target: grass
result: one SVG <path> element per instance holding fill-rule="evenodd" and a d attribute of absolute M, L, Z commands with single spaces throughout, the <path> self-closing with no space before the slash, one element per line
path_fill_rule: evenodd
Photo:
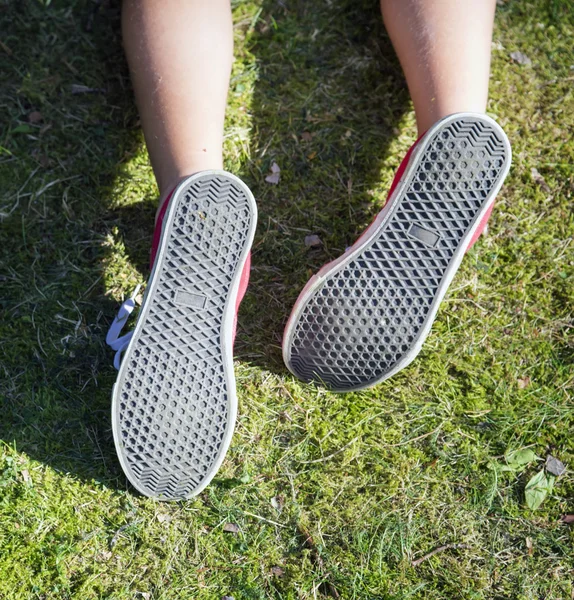
<path fill-rule="evenodd" d="M 306 598 L 554 600 L 574 599 L 574 530 L 559 522 L 561 514 L 574 512 L 574 362 L 573 358 L 574 256 L 574 100 L 573 7 L 571 1 L 507 0 L 497 8 L 489 111 L 506 129 L 514 148 L 514 166 L 497 203 L 489 231 L 465 259 L 419 359 L 394 378 L 369 391 L 339 396 L 296 381 L 283 367 L 280 351 L 281 332 L 294 300 L 310 274 L 352 242 L 380 207 L 396 167 L 415 136 L 414 118 L 402 75 L 378 16 L 377 2 L 244 0 L 233 2 L 236 49 L 226 126 L 226 167 L 244 178 L 254 191 L 260 210 L 251 286 L 241 310 L 236 356 L 240 414 L 230 453 L 215 481 L 197 500 L 166 505 L 137 496 L 128 488 L 114 453 L 109 412 L 114 373 L 103 339 L 119 303 L 145 277 L 157 193 L 139 127 L 120 44 L 118 5 L 74 0 L 0 2 L 2 71 L 1 76 L 0 323 L 0 599 L 222 599 Z M 530 465 L 520 474 L 499 469 L 504 452 L 530 446 L 543 458 L 552 453 L 570 467 L 538 511 L 531 511 L 524 503 L 524 485 L 541 465 Z M 278 187 L 263 181 L 274 160 L 282 169 Z M 312 232 L 322 237 L 322 249 L 308 251 L 303 238 Z M 438 553 L 413 567 L 413 561 L 444 544 L 462 544 Z M 518 65 L 509 56 L 518 49 L 533 63 Z M 83 85 L 98 91 L 73 95 L 72 85 Z M 237 534 L 223 531 L 225 522 L 239 525 Z M 549 187 L 536 182 L 535 167 Z"/>

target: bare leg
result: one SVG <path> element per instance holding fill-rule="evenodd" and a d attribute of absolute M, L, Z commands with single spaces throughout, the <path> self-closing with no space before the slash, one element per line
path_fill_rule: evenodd
<path fill-rule="evenodd" d="M 423 133 L 440 118 L 455 112 L 484 112 L 487 104 L 492 32 L 496 0 L 380 0 L 385 24 L 404 71 L 415 109 L 419 134 Z"/>
<path fill-rule="evenodd" d="M 233 51 L 233 36 L 230 0 L 124 0 L 122 19 L 124 43 L 147 146 L 162 200 L 181 178 L 201 170 L 222 168 L 222 147 L 224 118 Z"/>

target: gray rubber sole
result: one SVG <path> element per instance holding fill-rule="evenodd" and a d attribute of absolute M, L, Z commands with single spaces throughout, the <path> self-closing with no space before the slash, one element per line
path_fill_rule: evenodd
<path fill-rule="evenodd" d="M 113 393 L 112 408 L 113 433 L 120 462 L 130 482 L 144 495 L 169 500 L 185 499 L 198 494 L 215 475 L 228 449 L 235 423 L 237 408 L 232 354 L 234 318 L 240 278 L 253 240 L 257 212 L 254 199 L 247 186 L 234 176 L 221 170 L 199 173 L 184 180 L 175 191 L 164 219 L 161 242 L 131 342 L 123 358 Z"/>
<path fill-rule="evenodd" d="M 317 381 L 336 391 L 358 390 L 381 382 L 409 364 L 419 352 L 435 318 L 440 303 L 482 218 L 490 207 L 508 172 L 511 160 L 510 144 L 502 129 L 489 117 L 471 113 L 459 113 L 445 118 L 432 127 L 417 145 L 399 185 L 375 221 L 355 245 L 343 256 L 322 268 L 309 282 L 296 302 L 286 328 L 283 345 L 284 360 L 291 372 L 304 381 Z"/>

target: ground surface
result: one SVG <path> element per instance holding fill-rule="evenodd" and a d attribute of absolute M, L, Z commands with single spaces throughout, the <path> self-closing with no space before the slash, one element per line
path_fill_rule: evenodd
<path fill-rule="evenodd" d="M 312 271 L 344 250 L 381 207 L 394 171 L 415 136 L 413 115 L 401 73 L 379 19 L 376 3 L 333 0 L 234 2 L 236 52 L 226 133 L 226 166 L 250 184 L 261 208 L 250 291 L 241 310 L 236 365 L 241 410 L 232 448 L 217 479 L 197 500 L 162 505 L 130 491 L 115 456 L 110 429 L 110 393 L 115 375 L 103 337 L 120 301 L 145 277 L 157 193 L 140 133 L 121 51 L 117 5 L 78 1 L 24 2 L 0 2 L 1 55 L 0 344 L 0 598 L 235 599 L 289 598 L 564 599 L 574 598 L 574 530 L 560 522 L 561 514 L 574 512 L 574 476 L 567 470 L 538 510 L 529 510 L 524 501 L 525 482 L 542 467 L 542 460 L 519 471 L 502 470 L 505 451 L 529 446 L 543 459 L 550 453 L 574 469 L 573 343 L 574 275 L 574 74 L 572 1 L 502 1 L 497 14 L 489 111 L 505 128 L 514 147 L 514 166 L 497 203 L 488 233 L 467 256 L 418 361 L 372 391 L 338 396 L 295 381 L 281 364 L 280 339 L 290 307 Z M 264 182 L 274 160 L 282 168 L 279 186 Z M 312 233 L 321 237 L 323 247 L 309 251 L 303 240 Z M 444 544 L 457 544 L 419 563 L 414 562 Z M 520 64 L 509 55 L 524 52 L 532 64 Z M 223 531 L 228 523 L 238 525 L 237 533 Z"/>

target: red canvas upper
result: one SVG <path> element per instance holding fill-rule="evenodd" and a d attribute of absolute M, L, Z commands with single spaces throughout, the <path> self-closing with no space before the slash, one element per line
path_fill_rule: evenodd
<path fill-rule="evenodd" d="M 153 267 L 161 239 L 162 227 L 169 203 L 173 195 L 175 187 L 166 198 L 162 205 L 158 214 L 153 236 L 150 257 L 150 269 L 154 268 Z M 233 327 L 233 341 L 235 340 L 237 321 L 237 315 L 240 304 L 244 297 L 248 286 L 250 273 L 251 254 L 249 252 L 241 275 L 235 309 L 235 313 Z"/>

